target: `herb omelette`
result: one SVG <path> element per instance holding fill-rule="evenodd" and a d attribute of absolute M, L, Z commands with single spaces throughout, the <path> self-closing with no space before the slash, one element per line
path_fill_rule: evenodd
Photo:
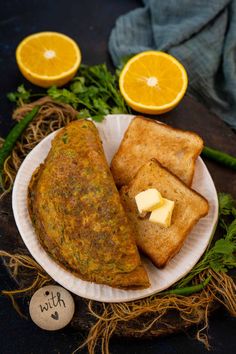
<path fill-rule="evenodd" d="M 79 277 L 84 280 L 126 289 L 145 288 L 150 285 L 147 274 L 141 263 L 140 257 L 136 246 L 133 231 L 128 221 L 112 176 L 106 161 L 101 141 L 95 125 L 91 121 L 82 120 L 69 123 L 65 128 L 61 129 L 52 142 L 52 147 L 44 163 L 40 165 L 31 178 L 28 194 L 28 205 L 30 216 L 36 232 L 42 245 L 54 260 Z"/>

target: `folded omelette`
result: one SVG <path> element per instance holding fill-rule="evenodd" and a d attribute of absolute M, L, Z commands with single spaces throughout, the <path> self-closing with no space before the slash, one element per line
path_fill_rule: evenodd
<path fill-rule="evenodd" d="M 142 265 L 135 241 L 134 233 L 129 223 L 121 203 L 120 198 L 105 158 L 103 149 L 97 129 L 92 122 L 84 120 L 70 123 L 65 128 L 61 129 L 52 142 L 52 147 L 46 159 L 33 174 L 29 185 L 28 202 L 29 213 L 36 232 L 42 245 L 54 260 L 82 279 L 115 287 L 128 289 L 149 287 L 148 275 Z"/>

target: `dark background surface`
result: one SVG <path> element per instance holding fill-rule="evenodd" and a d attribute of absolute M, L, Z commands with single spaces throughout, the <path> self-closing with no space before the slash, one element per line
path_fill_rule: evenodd
<path fill-rule="evenodd" d="M 0 76 L 1 80 L 0 91 L 0 135 L 5 135 L 13 123 L 10 118 L 13 107 L 6 99 L 6 93 L 13 90 L 24 81 L 15 63 L 15 49 L 18 43 L 27 35 L 31 33 L 46 30 L 58 31 L 67 34 L 76 40 L 81 49 L 84 63 L 89 64 L 97 64 L 105 61 L 111 66 L 110 59 L 107 50 L 107 42 L 109 34 L 118 16 L 142 4 L 139 0 L 60 0 L 54 1 L 20 0 L 6 1 L 0 0 Z M 84 334 L 68 327 L 58 332 L 48 332 L 40 330 L 29 320 L 20 319 L 7 298 L 0 296 L 0 354 L 51 354 L 55 353 L 68 354 L 74 350 L 84 337 Z M 163 354 L 202 353 L 207 353 L 202 344 L 194 340 L 193 329 L 186 333 L 182 333 L 163 338 L 157 338 L 152 340 L 126 339 L 115 339 L 111 341 L 111 353 L 159 353 Z M 210 317 L 210 326 L 209 335 L 213 352 L 219 354 L 232 353 L 236 351 L 234 342 L 235 330 L 235 320 L 230 317 L 224 309 L 220 309 Z M 0 289 L 15 288 L 15 284 L 8 276 L 3 266 L 0 264 Z M 26 314 L 28 310 L 27 299 L 20 302 Z M 0 248 L 2 239 L 5 235 L 0 234 Z M 210 170 L 215 168 L 210 165 Z M 83 352 L 87 352 L 86 348 Z"/>

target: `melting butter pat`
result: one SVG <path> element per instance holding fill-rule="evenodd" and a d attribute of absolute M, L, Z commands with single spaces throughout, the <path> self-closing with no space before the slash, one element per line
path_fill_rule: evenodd
<path fill-rule="evenodd" d="M 149 219 L 150 221 L 158 224 L 166 228 L 170 226 L 171 224 L 171 220 L 175 202 L 167 199 L 165 198 L 163 198 L 163 204 L 159 207 L 152 211 L 152 212 Z"/>
<path fill-rule="evenodd" d="M 160 193 L 157 189 L 151 188 L 141 192 L 135 196 L 135 199 L 139 213 L 147 212 L 152 211 L 163 204 L 163 199 Z"/>

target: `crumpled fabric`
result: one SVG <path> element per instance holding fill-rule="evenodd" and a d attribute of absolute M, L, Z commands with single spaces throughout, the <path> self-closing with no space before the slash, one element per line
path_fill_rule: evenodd
<path fill-rule="evenodd" d="M 204 104 L 232 127 L 236 129 L 236 0 L 154 0 L 143 0 L 143 7 L 134 10 L 118 18 L 109 38 L 109 49 L 114 65 L 118 66 L 124 57 L 144 51 L 151 50 L 159 50 L 167 52 L 176 57 L 186 68 L 189 79 L 189 84 L 187 93 L 195 97 Z"/>

